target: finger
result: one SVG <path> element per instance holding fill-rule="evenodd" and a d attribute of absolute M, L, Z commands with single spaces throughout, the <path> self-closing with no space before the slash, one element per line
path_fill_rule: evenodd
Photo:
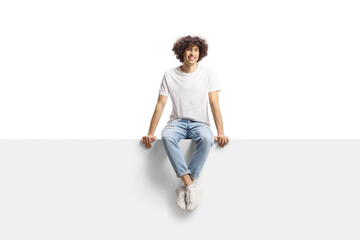
<path fill-rule="evenodd" d="M 215 135 L 214 139 L 217 143 L 218 141 L 218 137 L 216 136 Z"/>
<path fill-rule="evenodd" d="M 148 148 L 151 148 L 151 141 L 150 137 L 147 137 L 148 141 Z"/>
<path fill-rule="evenodd" d="M 148 137 L 145 137 L 146 147 L 147 148 L 149 148 L 149 141 Z"/>

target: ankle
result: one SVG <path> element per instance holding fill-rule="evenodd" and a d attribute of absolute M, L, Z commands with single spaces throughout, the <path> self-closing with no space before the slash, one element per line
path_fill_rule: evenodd
<path fill-rule="evenodd" d="M 181 178 L 183 182 L 186 187 L 193 184 L 193 181 L 190 175 L 191 174 L 187 174 L 181 177 Z"/>
<path fill-rule="evenodd" d="M 186 187 L 190 186 L 194 184 L 194 182 L 187 182 L 185 183 L 184 181 L 184 186 Z"/>

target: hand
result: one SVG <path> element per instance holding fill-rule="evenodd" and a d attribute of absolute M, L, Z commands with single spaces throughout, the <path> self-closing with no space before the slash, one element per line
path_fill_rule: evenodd
<path fill-rule="evenodd" d="M 220 147 L 223 147 L 230 141 L 229 138 L 224 135 L 217 135 L 219 136 L 215 136 L 214 139 L 216 141 L 217 141 Z"/>
<path fill-rule="evenodd" d="M 145 146 L 145 147 L 150 149 L 152 146 L 151 147 L 151 142 L 153 142 L 156 138 L 156 136 L 152 135 L 146 135 L 148 136 L 143 136 L 141 140 L 141 141 Z"/>

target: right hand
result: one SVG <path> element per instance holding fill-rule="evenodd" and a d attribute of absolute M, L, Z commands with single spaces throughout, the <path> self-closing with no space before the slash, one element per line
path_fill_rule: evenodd
<path fill-rule="evenodd" d="M 152 135 L 146 135 L 148 136 L 143 136 L 141 140 L 142 142 L 145 146 L 145 147 L 150 149 L 152 146 L 151 147 L 151 142 L 153 142 L 156 138 L 156 136 Z"/>

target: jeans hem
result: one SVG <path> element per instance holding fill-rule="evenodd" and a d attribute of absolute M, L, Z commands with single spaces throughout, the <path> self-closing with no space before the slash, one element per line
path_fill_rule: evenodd
<path fill-rule="evenodd" d="M 187 174 L 191 174 L 191 172 L 189 171 L 185 171 L 187 172 L 178 173 L 177 176 L 179 179 L 182 175 L 183 176 Z"/>
<path fill-rule="evenodd" d="M 196 180 L 201 176 L 197 175 L 197 176 L 190 174 L 192 179 Z"/>

